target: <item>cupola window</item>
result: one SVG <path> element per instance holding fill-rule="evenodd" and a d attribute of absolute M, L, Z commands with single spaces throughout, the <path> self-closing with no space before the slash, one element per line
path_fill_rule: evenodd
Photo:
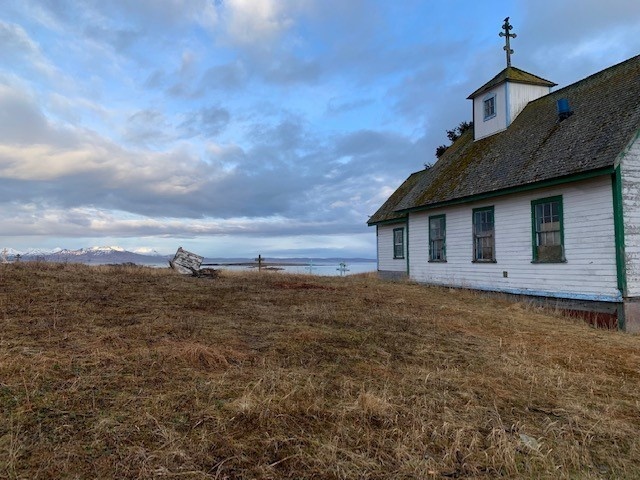
<path fill-rule="evenodd" d="M 496 105 L 495 103 L 496 99 L 496 95 L 494 94 L 489 96 L 484 99 L 484 120 L 490 119 L 496 116 Z"/>

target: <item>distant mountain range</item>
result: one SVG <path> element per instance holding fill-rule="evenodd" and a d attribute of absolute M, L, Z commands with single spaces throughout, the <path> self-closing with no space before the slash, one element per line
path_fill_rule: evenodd
<path fill-rule="evenodd" d="M 32 249 L 21 251 L 11 248 L 0 248 L 0 261 L 40 261 L 70 263 L 101 264 L 111 264 L 134 263 L 140 265 L 168 265 L 168 261 L 174 255 L 163 255 L 155 251 L 144 250 L 144 253 L 132 252 L 116 246 L 95 247 L 83 248 L 76 250 L 57 248 L 49 250 L 39 249 Z M 276 262 L 297 264 L 318 263 L 338 263 L 344 261 L 349 263 L 362 262 L 374 262 L 375 259 L 355 258 L 282 258 L 264 257 L 265 262 Z M 246 263 L 255 262 L 255 258 L 205 258 L 203 263 L 216 264 Z"/>
<path fill-rule="evenodd" d="M 27 261 L 39 261 L 75 263 L 100 264 L 109 264 L 132 263 L 143 265 L 150 265 L 167 264 L 170 257 L 154 251 L 144 254 L 128 251 L 120 247 L 106 246 L 96 247 L 83 248 L 76 250 L 57 248 L 51 250 L 37 249 L 31 249 L 24 251 L 20 251 L 10 248 L 0 249 L 0 255 L 3 255 L 7 261 L 14 261 L 18 260 Z"/>

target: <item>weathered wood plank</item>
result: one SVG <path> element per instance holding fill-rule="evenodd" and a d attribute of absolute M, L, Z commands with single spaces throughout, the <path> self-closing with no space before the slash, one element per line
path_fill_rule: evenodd
<path fill-rule="evenodd" d="M 170 266 L 179 273 L 189 275 L 196 274 L 200 267 L 204 259 L 204 257 L 198 255 L 187 251 L 179 247 L 173 259 L 169 261 Z"/>

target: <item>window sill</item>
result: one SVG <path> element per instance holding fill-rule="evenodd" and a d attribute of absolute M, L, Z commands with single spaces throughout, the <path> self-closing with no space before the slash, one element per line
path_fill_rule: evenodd
<path fill-rule="evenodd" d="M 406 258 L 404 256 L 402 257 L 393 257 L 394 260 L 402 259 L 402 260 Z"/>
<path fill-rule="evenodd" d="M 533 264 L 564 264 L 568 263 L 566 259 L 562 259 L 564 260 L 553 261 L 549 261 L 533 260 L 530 262 Z"/>
<path fill-rule="evenodd" d="M 472 263 L 497 263 L 497 260 L 493 259 L 495 260 L 472 260 Z"/>
<path fill-rule="evenodd" d="M 484 117 L 483 121 L 487 121 L 492 119 L 496 117 L 497 115 L 498 114 L 494 114 L 486 117 Z"/>
<path fill-rule="evenodd" d="M 447 261 L 445 260 L 428 260 L 428 263 L 447 263 Z"/>

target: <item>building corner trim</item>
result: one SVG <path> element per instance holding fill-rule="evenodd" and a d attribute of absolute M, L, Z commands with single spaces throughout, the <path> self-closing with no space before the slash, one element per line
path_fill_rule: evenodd
<path fill-rule="evenodd" d="M 406 223 L 406 271 L 408 278 L 410 275 L 410 239 L 409 220 L 409 216 L 407 216 Z"/>
<path fill-rule="evenodd" d="M 621 166 L 617 165 L 612 176 L 613 206 L 616 261 L 617 285 L 623 298 L 627 297 L 627 282 L 626 275 L 624 225 L 623 206 Z"/>

